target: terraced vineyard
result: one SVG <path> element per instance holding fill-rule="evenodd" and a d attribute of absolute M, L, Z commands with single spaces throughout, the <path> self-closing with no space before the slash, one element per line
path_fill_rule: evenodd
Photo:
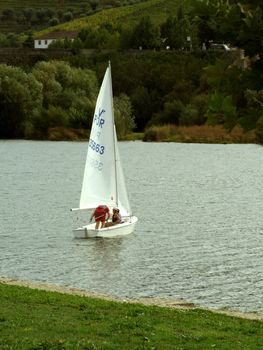
<path fill-rule="evenodd" d="M 25 8 L 39 9 L 43 8 L 62 9 L 79 9 L 84 5 L 88 3 L 88 1 L 80 0 L 25 0 L 1 0 L 0 3 L 0 12 L 5 9 L 9 8 L 14 10 L 15 11 L 19 11 Z"/>
<path fill-rule="evenodd" d="M 56 30 L 77 31 L 87 26 L 97 26 L 104 22 L 115 23 L 130 23 L 137 22 L 141 17 L 150 15 L 151 19 L 159 23 L 170 15 L 175 15 L 181 0 L 100 0 L 100 11 L 89 11 L 92 2 L 81 0 L 24 0 L 20 1 L 14 0 L 1 0 L 0 5 L 0 33 L 7 33 L 9 32 L 20 33 L 29 29 L 33 31 L 41 31 L 41 34 Z M 54 12 L 56 17 L 57 11 L 64 12 L 71 11 L 76 19 L 51 26 L 46 23 L 30 23 L 27 21 L 18 21 L 13 18 L 3 20 L 2 12 L 7 9 L 11 9 L 16 17 L 24 11 L 32 8 L 34 17 L 38 10 L 48 9 Z M 184 3 L 185 8 L 189 8 L 192 0 L 185 0 Z"/>
<path fill-rule="evenodd" d="M 101 10 L 126 5 L 130 3 L 136 3 L 148 0 L 85 0 L 30 0 L 0 0 L 0 33 L 4 33 L 13 32 L 18 33 L 22 31 L 30 29 L 30 30 L 34 29 L 39 30 L 40 28 L 44 28 L 48 26 L 48 20 L 38 22 L 37 19 L 39 11 L 48 11 L 54 14 L 50 17 L 58 18 L 58 12 L 60 12 L 60 16 L 70 11 L 74 18 L 84 17 Z M 29 14 L 30 19 L 24 14 L 25 12 L 29 13 L 31 10 L 31 15 Z"/>
<path fill-rule="evenodd" d="M 94 27 L 98 26 L 103 23 L 124 24 L 126 23 L 131 24 L 139 21 L 142 17 L 150 15 L 151 19 L 156 23 L 160 23 L 166 19 L 170 15 L 176 14 L 176 11 L 181 0 L 151 0 L 144 2 L 133 5 L 104 10 L 93 15 L 74 20 L 51 28 L 48 28 L 40 32 L 41 35 L 48 32 L 56 30 L 71 31 L 78 31 L 87 26 Z"/>

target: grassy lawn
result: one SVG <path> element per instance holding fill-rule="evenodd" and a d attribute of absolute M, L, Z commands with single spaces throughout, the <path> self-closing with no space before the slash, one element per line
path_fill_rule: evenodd
<path fill-rule="evenodd" d="M 198 309 L 190 310 L 171 309 L 154 306 L 145 306 L 140 304 L 122 303 L 86 297 L 43 291 L 22 287 L 0 284 L 0 349 L 75 349 L 112 349 L 116 350 L 147 349 L 173 350 L 178 349 L 243 349 L 256 350 L 263 349 L 263 322 L 232 317 Z"/>

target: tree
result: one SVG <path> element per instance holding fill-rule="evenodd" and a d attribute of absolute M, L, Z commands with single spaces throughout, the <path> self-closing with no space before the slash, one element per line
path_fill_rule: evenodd
<path fill-rule="evenodd" d="M 42 8 L 40 10 L 39 8 L 36 12 L 36 17 L 40 23 L 43 22 L 46 16 L 46 10 Z"/>
<path fill-rule="evenodd" d="M 148 89 L 144 86 L 141 86 L 139 83 L 138 85 L 133 91 L 130 97 L 131 99 L 134 112 L 135 116 L 136 129 L 139 131 L 143 131 L 145 127 L 151 118 L 154 113 L 158 108 L 157 106 L 159 97 L 157 94 L 156 90 L 152 91 Z"/>
<path fill-rule="evenodd" d="M 178 125 L 184 107 L 181 101 L 177 100 L 172 100 L 174 101 L 168 101 L 164 103 L 163 110 L 159 112 L 154 114 L 149 123 L 149 125 L 159 125 L 170 124 L 174 124 Z"/>
<path fill-rule="evenodd" d="M 224 42 L 230 43 L 234 46 L 242 47 L 242 46 L 239 39 L 239 35 L 240 31 L 243 26 L 245 15 L 243 9 L 240 5 L 239 3 L 231 6 L 227 12 L 227 13 L 224 20 L 220 22 L 219 28 L 221 39 Z"/>
<path fill-rule="evenodd" d="M 197 1 L 193 2 L 191 14 L 198 27 L 199 37 L 201 42 L 207 44 L 211 41 L 220 41 L 224 40 L 224 36 L 222 34 L 221 29 L 224 25 L 227 20 L 228 13 L 231 9 L 231 6 L 228 0 L 223 0 L 219 1 L 215 0 L 208 0 L 206 1 Z M 238 30 L 239 28 L 235 29 Z"/>
<path fill-rule="evenodd" d="M 83 47 L 88 48 L 98 48 L 102 49 L 106 48 L 110 48 L 108 44 L 109 43 L 112 36 L 108 31 L 107 29 L 103 28 L 96 29 L 90 28 L 86 28 L 82 30 L 81 30 L 79 34 L 78 38 L 80 38 L 83 43 Z"/>
<path fill-rule="evenodd" d="M 120 48 L 125 49 L 130 49 L 132 47 L 133 29 L 129 27 L 123 27 L 125 28 L 121 28 L 120 33 Z"/>
<path fill-rule="evenodd" d="M 49 25 L 51 26 L 55 26 L 59 24 L 59 20 L 56 18 L 51 18 L 49 21 Z"/>
<path fill-rule="evenodd" d="M 236 125 L 238 116 L 236 107 L 233 104 L 231 96 L 225 96 L 216 90 L 215 92 L 211 97 L 210 101 L 208 105 L 208 109 L 206 114 L 207 120 L 207 124 L 210 125 L 214 125 L 223 124 L 226 128 L 231 129 Z"/>
<path fill-rule="evenodd" d="M 11 9 L 5 9 L 2 11 L 3 17 L 3 19 L 6 20 L 12 20 L 14 17 L 14 11 Z"/>
<path fill-rule="evenodd" d="M 56 73 L 56 68 L 53 62 L 40 62 L 38 63 L 37 63 L 32 72 L 35 78 L 42 84 L 43 88 L 43 107 L 47 109 L 50 105 L 57 105 L 62 91 L 62 87 L 59 81 L 57 81 L 56 77 L 57 71 Z"/>
<path fill-rule="evenodd" d="M 29 32 L 27 35 L 27 37 L 23 44 L 24 47 L 29 47 L 33 48 L 34 46 L 34 40 L 32 32 Z"/>
<path fill-rule="evenodd" d="M 59 20 L 60 21 L 62 21 L 63 16 L 63 12 L 61 9 L 56 11 L 58 12 L 56 13 Z"/>
<path fill-rule="evenodd" d="M 42 97 L 41 93 L 42 89 L 42 84 L 38 82 L 32 74 L 27 74 L 19 68 L 15 68 L 4 65 L 0 65 L 0 138 L 24 137 L 26 125 L 35 117 L 39 116 L 42 104 Z"/>
<path fill-rule="evenodd" d="M 100 1 L 98 0 L 90 0 L 89 3 L 93 11 L 95 11 L 99 5 L 100 3 Z"/>
<path fill-rule="evenodd" d="M 23 14 L 27 22 L 31 22 L 33 15 L 33 9 L 31 8 L 27 8 L 23 9 Z"/>
<path fill-rule="evenodd" d="M 256 9 L 245 13 L 246 15 L 243 21 L 243 25 L 239 31 L 239 35 L 237 35 L 237 44 L 244 49 L 246 54 L 252 57 L 259 55 L 260 58 L 263 59 L 263 45 L 262 41 L 263 33 L 263 12 L 261 8 L 257 7 Z"/>
<path fill-rule="evenodd" d="M 22 45 L 18 34 L 10 33 L 6 34 L 8 35 L 2 34 L 0 32 L 0 47 L 21 47 L 21 45 Z"/>
<path fill-rule="evenodd" d="M 156 25 L 150 18 L 151 17 L 143 17 L 140 21 L 135 27 L 133 31 L 131 42 L 132 42 L 132 46 L 133 48 L 137 48 L 141 47 L 145 49 L 152 49 L 159 48 L 161 43 L 159 26 Z"/>
<path fill-rule="evenodd" d="M 63 20 L 63 21 L 67 22 L 72 20 L 73 19 L 73 15 L 72 12 L 68 11 L 64 13 L 62 18 Z"/>
<path fill-rule="evenodd" d="M 49 18 L 51 18 L 55 16 L 55 12 L 52 8 L 49 8 L 45 9 L 45 15 Z"/>
<path fill-rule="evenodd" d="M 177 18 L 172 16 L 169 16 L 165 22 L 161 25 L 161 34 L 163 41 L 164 39 L 165 46 L 169 46 L 171 48 L 177 48 L 177 29 L 178 27 L 177 22 Z"/>
<path fill-rule="evenodd" d="M 258 143 L 263 144 L 263 113 L 258 120 L 257 124 L 256 125 L 256 139 Z"/>
<path fill-rule="evenodd" d="M 209 99 L 208 95 L 204 94 L 194 96 L 191 100 L 190 103 L 183 107 L 180 114 L 179 119 L 179 124 L 182 125 L 203 125 L 206 121 L 205 113 L 206 113 L 208 106 Z"/>
<path fill-rule="evenodd" d="M 114 98 L 114 99 L 115 120 L 118 137 L 119 138 L 121 138 L 132 131 L 135 127 L 134 117 L 132 113 L 132 106 L 130 100 L 128 96 L 124 94 L 122 94 L 117 97 Z"/>
<path fill-rule="evenodd" d="M 35 77 L 43 86 L 43 116 L 42 121 L 37 120 L 36 123 L 47 129 L 50 123 L 55 127 L 57 122 L 61 126 L 84 127 L 88 128 L 91 124 L 98 85 L 95 73 L 87 69 L 73 68 L 67 63 L 62 61 L 52 61 L 48 62 L 40 62 L 36 64 L 32 72 Z M 43 117 L 45 121 L 43 124 Z"/>

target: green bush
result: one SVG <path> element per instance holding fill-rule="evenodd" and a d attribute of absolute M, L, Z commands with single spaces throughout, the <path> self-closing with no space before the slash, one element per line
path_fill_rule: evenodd
<path fill-rule="evenodd" d="M 184 109 L 183 107 L 182 112 L 179 118 L 179 124 L 182 125 L 188 126 L 195 125 L 201 125 L 205 123 L 206 119 L 205 115 L 207 110 L 209 98 L 207 95 L 203 94 L 195 96 L 192 100 L 190 104 L 188 104 Z"/>
<path fill-rule="evenodd" d="M 207 120 L 207 125 L 212 125 L 223 124 L 226 128 L 231 129 L 236 125 L 238 117 L 236 107 L 233 103 L 231 96 L 225 96 L 217 90 L 211 97 L 208 105 L 208 109 L 206 114 Z"/>
<path fill-rule="evenodd" d="M 119 139 L 123 138 L 132 131 L 135 127 L 134 117 L 132 113 L 132 108 L 130 100 L 128 96 L 124 94 L 119 95 L 121 96 L 115 97 L 114 101 L 115 119 L 116 126 L 118 137 Z"/>
<path fill-rule="evenodd" d="M 24 137 L 24 129 L 26 121 L 39 116 L 42 103 L 42 96 L 41 92 L 42 86 L 35 78 L 32 74 L 27 74 L 21 69 L 12 67 L 5 65 L 0 65 L 0 138 Z"/>
<path fill-rule="evenodd" d="M 55 26 L 59 24 L 59 22 L 58 18 L 51 18 L 49 21 L 49 25 L 51 26 Z"/>
<path fill-rule="evenodd" d="M 156 124 L 156 125 L 167 124 L 171 123 L 172 124 L 177 124 L 178 126 L 180 119 L 181 121 L 181 116 L 183 112 L 184 108 L 184 106 L 181 101 L 177 100 L 173 100 L 175 101 L 169 101 L 164 103 L 164 110 L 154 115 L 149 124 L 151 125 Z"/>
<path fill-rule="evenodd" d="M 143 141 L 147 142 L 148 141 L 153 142 L 157 141 L 157 135 L 158 137 L 157 133 L 158 134 L 156 130 L 152 128 L 147 128 L 144 133 L 143 140 Z"/>
<path fill-rule="evenodd" d="M 261 144 L 263 144 L 263 116 L 262 114 L 258 121 L 256 125 L 256 141 Z"/>
<path fill-rule="evenodd" d="M 72 12 L 68 11 L 69 12 L 65 12 L 62 17 L 62 20 L 66 22 L 69 21 L 71 21 L 73 19 L 73 15 Z"/>
<path fill-rule="evenodd" d="M 46 118 L 47 123 L 48 127 L 61 126 L 69 126 L 68 120 L 69 122 L 69 117 L 66 111 L 65 110 L 58 106 L 50 106 L 46 112 L 45 112 L 43 117 Z"/>
<path fill-rule="evenodd" d="M 12 20 L 14 17 L 14 13 L 13 9 L 5 9 L 2 11 L 3 19 L 4 20 Z"/>

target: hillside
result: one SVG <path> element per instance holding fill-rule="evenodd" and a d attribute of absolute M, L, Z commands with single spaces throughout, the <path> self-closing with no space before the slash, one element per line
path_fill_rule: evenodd
<path fill-rule="evenodd" d="M 87 26 L 96 26 L 105 22 L 117 24 L 132 23 L 136 22 L 144 16 L 149 15 L 156 23 L 160 23 L 170 15 L 175 14 L 181 0 L 132 0 L 128 1 L 122 0 L 97 0 L 97 7 L 96 0 L 92 0 L 85 2 L 82 0 L 40 0 L 36 1 L 32 0 L 25 0 L 21 1 L 13 0 L 2 0 L 0 3 L 0 33 L 9 33 L 7 32 L 19 33 L 31 30 L 41 34 L 51 32 L 55 30 L 78 31 Z M 188 8 L 191 2 L 187 0 L 184 3 L 185 8 Z"/>
<path fill-rule="evenodd" d="M 81 11 L 81 5 L 84 2 L 80 0 L 75 1 L 73 0 L 40 0 L 36 1 L 32 0 L 23 0 L 19 1 L 15 0 L 1 0 L 0 5 L 0 13 L 1 17 L 0 24 L 0 32 L 3 33 L 13 32 L 16 33 L 30 29 L 35 28 L 33 27 L 39 28 L 43 27 L 47 21 L 37 21 L 36 15 L 37 11 L 47 10 L 52 12 L 54 17 L 56 15 L 56 11 L 60 10 L 62 13 L 70 10 L 77 13 Z"/>
<path fill-rule="evenodd" d="M 40 32 L 39 34 L 47 33 L 55 30 L 74 31 L 78 31 L 85 27 L 89 26 L 94 27 L 98 26 L 103 23 L 125 24 L 130 24 L 138 22 L 139 19 L 145 16 L 150 16 L 153 21 L 158 24 L 165 20 L 170 14 L 175 14 L 179 4 L 181 0 L 149 0 L 138 4 L 103 10 L 93 15 L 81 18 L 46 29 Z"/>
<path fill-rule="evenodd" d="M 51 25 L 70 21 L 70 20 L 91 15 L 104 9 L 119 7 L 137 3 L 146 0 L 132 0 L 128 1 L 124 0 L 46 0 L 40 0 L 36 1 L 32 0 L 23 0 L 19 1 L 15 0 L 1 0 L 0 5 L 0 33 L 10 33 L 8 32 L 19 33 L 29 30 L 37 30 L 45 28 Z"/>
<path fill-rule="evenodd" d="M 84 2 L 83 0 L 36 0 L 38 1 L 32 0 L 19 0 L 21 1 L 13 0 L 1 0 L 0 5 L 0 11 L 2 12 L 3 9 L 5 9 L 9 8 L 14 10 L 15 11 L 19 11 L 25 8 L 30 8 L 34 9 L 47 8 L 47 7 L 52 8 L 80 8 L 81 4 L 85 3 Z"/>
<path fill-rule="evenodd" d="M 124 112 L 129 111 L 128 117 L 136 123 L 136 131 L 143 132 L 147 129 L 147 140 L 161 140 L 165 131 L 165 139 L 174 137 L 174 129 L 155 130 L 153 126 L 168 125 L 183 126 L 223 125 L 228 131 L 239 125 L 245 132 L 254 131 L 254 139 L 259 143 L 263 143 L 262 95 L 262 42 L 256 33 L 262 33 L 263 21 L 255 22 L 258 18 L 258 8 L 245 12 L 236 4 L 225 7 L 219 2 L 202 3 L 205 7 L 194 6 L 195 2 L 188 0 L 154 0 L 142 1 L 135 4 L 98 10 L 89 15 L 40 30 L 34 28 L 33 36 L 48 33 L 47 37 L 54 39 L 55 34 L 64 35 L 68 39 L 54 42 L 49 50 L 36 50 L 32 48 L 33 41 L 32 35 L 14 36 L 17 41 L 11 36 L 0 39 L 1 54 L 0 61 L 9 65 L 2 65 L 0 72 L 2 83 L 0 111 L 3 137 L 47 138 L 51 128 L 89 129 L 88 119 L 92 117 L 94 98 L 90 93 L 96 91 L 96 83 L 91 84 L 89 101 L 85 101 L 84 96 L 89 96 L 88 91 L 82 89 L 90 79 L 89 74 L 95 76 L 90 81 L 101 80 L 107 63 L 110 58 L 114 72 L 114 86 L 115 96 L 121 97 L 120 106 Z M 223 51 L 214 51 L 210 43 L 229 43 Z M 71 72 L 65 76 L 73 78 L 65 82 L 60 73 L 53 76 L 53 70 Z M 76 40 L 71 41 L 67 32 L 80 32 Z M 27 85 L 27 95 L 19 95 L 18 101 L 15 89 L 20 92 L 25 90 Z M 29 74 L 21 74 L 22 71 L 11 66 L 22 66 Z M 85 70 L 90 70 L 84 84 Z M 80 88 L 70 85 L 76 81 Z M 33 108 L 35 115 L 34 119 L 30 113 Z M 14 77 L 13 81 L 6 79 L 7 76 Z M 237 17 L 233 23 L 233 13 Z M 15 54 L 14 49 L 21 51 Z M 64 62 L 58 60 L 63 57 Z"/>

